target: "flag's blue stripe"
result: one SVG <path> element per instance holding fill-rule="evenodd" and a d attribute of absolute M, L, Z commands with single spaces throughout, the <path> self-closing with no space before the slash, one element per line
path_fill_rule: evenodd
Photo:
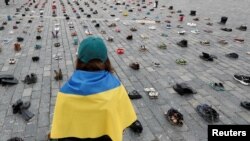
<path fill-rule="evenodd" d="M 64 85 L 61 89 L 60 92 L 67 94 L 82 95 L 87 95 L 98 94 L 98 93 L 113 89 L 121 85 L 120 81 L 112 74 L 106 71 L 100 71 L 92 72 L 76 70 L 71 77 Z"/>

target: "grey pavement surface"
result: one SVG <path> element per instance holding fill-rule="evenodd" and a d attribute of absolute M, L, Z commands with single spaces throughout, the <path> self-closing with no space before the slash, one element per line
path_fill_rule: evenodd
<path fill-rule="evenodd" d="M 106 42 L 109 52 L 109 56 L 118 76 L 126 87 L 127 91 L 138 90 L 144 98 L 132 101 L 144 129 L 140 136 L 127 129 L 124 134 L 124 141 L 207 141 L 207 123 L 195 112 L 195 107 L 199 104 L 208 104 L 217 110 L 220 115 L 220 121 L 213 124 L 250 124 L 250 112 L 240 106 L 240 102 L 244 100 L 250 100 L 250 87 L 242 85 L 233 79 L 233 74 L 238 73 L 249 74 L 250 68 L 250 55 L 246 54 L 249 50 L 249 30 L 241 31 L 234 29 L 241 25 L 250 23 L 250 5 L 249 0 L 208 0 L 204 1 L 198 0 L 159 0 L 159 8 L 152 10 L 153 4 L 149 5 L 139 13 L 137 2 L 132 0 L 127 9 L 134 9 L 125 17 L 122 13 L 125 9 L 125 5 L 116 5 L 110 0 L 96 0 L 97 6 L 89 0 L 90 8 L 84 5 L 84 0 L 79 0 L 80 6 L 84 8 L 84 12 L 80 12 L 78 6 L 71 1 L 72 5 L 81 16 L 78 20 L 67 0 L 62 0 L 71 19 L 67 21 L 63 15 L 60 1 L 56 1 L 57 9 L 56 8 L 57 17 L 52 17 L 51 0 L 45 3 L 43 19 L 39 16 L 42 3 L 46 0 L 41 0 L 37 8 L 33 8 L 39 1 L 29 7 L 30 11 L 24 12 L 28 5 L 24 5 L 19 14 L 15 15 L 16 9 L 29 0 L 11 0 L 10 5 L 6 7 L 3 1 L 0 2 L 0 23 L 8 21 L 4 30 L 0 32 L 0 41 L 2 48 L 0 55 L 0 74 L 13 74 L 19 81 L 19 85 L 9 86 L 0 86 L 0 141 L 5 141 L 11 137 L 17 136 L 22 137 L 26 141 L 45 141 L 49 131 L 57 92 L 62 85 L 71 75 L 74 69 L 77 46 L 73 44 L 72 32 L 76 31 L 78 39 L 81 40 L 86 37 L 84 25 L 88 26 L 90 32 L 105 39 L 110 36 L 114 36 L 114 42 Z M 31 102 L 30 112 L 31 110 L 36 116 L 29 122 L 24 121 L 21 116 L 12 114 L 11 106 L 18 99 Z M 164 112 L 172 107 L 178 109 L 184 116 L 184 127 L 178 127 L 171 125 L 164 116 Z M 177 82 L 186 82 L 199 92 L 194 95 L 180 96 L 171 88 Z M 29 85 L 20 82 L 26 75 L 35 72 L 38 76 L 38 83 Z M 218 57 L 214 62 L 205 62 L 198 57 L 202 52 L 212 53 Z M 208 86 L 208 82 L 222 82 L 227 90 L 219 93 Z M 158 99 L 150 99 L 144 91 L 144 87 L 154 87 L 159 93 Z M 21 45 L 22 49 L 18 52 L 13 51 L 17 36 L 21 36 L 25 38 Z M 57 22 L 61 25 L 58 39 L 53 39 L 51 32 Z M 54 81 L 54 71 L 60 68 L 62 69 L 63 81 Z M 179 13 L 173 13 L 167 8 L 172 5 L 175 12 L 180 9 L 185 16 L 183 22 L 178 21 Z M 147 23 L 143 26 L 135 20 L 141 20 L 146 17 L 147 22 L 159 18 L 162 23 Z M 233 60 L 225 57 L 225 53 L 235 52 L 239 54 L 239 59 Z M 182 39 L 188 40 L 188 48 L 177 47 L 176 43 Z M 140 70 L 136 71 L 130 68 L 129 64 L 136 61 L 140 63 Z M 184 58 L 189 63 L 185 66 L 174 63 L 177 58 Z M 222 16 L 227 16 L 228 20 L 225 26 L 217 24 Z M 114 32 L 115 28 L 107 26 L 114 22 L 121 29 L 120 33 Z M 202 46 L 199 42 L 203 40 L 209 40 L 212 46 Z M 116 49 L 121 47 L 125 49 L 125 53 L 121 55 L 116 54 Z M 227 32 L 220 30 L 221 26 L 232 28 L 233 32 Z M 217 42 L 223 38 L 230 44 L 222 46 Z M 163 50 L 156 47 L 162 42 L 167 45 L 167 49 Z M 172 29 L 167 29 L 165 20 L 171 20 Z M 236 37 L 245 39 L 244 43 L 233 42 Z M 148 51 L 143 53 L 139 51 L 141 45 L 145 45 Z M 193 17 L 189 15 L 190 10 L 197 10 L 197 16 Z M 52 57 L 56 54 L 62 55 L 62 60 L 56 60 Z M 32 56 L 40 56 L 39 62 L 32 62 Z M 133 34 L 133 40 L 129 42 L 126 38 L 128 34 Z M 12 28 L 16 21 L 21 21 L 16 30 Z M 92 20 L 96 20 L 100 24 L 100 28 L 96 28 Z M 9 64 L 9 57 L 17 60 L 15 64 Z M 97 10 L 99 14 L 93 15 L 89 8 Z M 188 22 L 197 23 L 196 27 L 187 26 Z M 36 31 L 39 25 L 43 26 L 41 34 Z M 189 31 L 198 29 L 201 34 L 194 34 Z M 135 32 L 129 31 L 130 27 L 135 27 L 139 30 Z M 160 67 L 154 67 L 152 62 L 160 62 Z M 186 30 L 186 35 L 180 35 L 176 32 Z M 42 45 L 41 49 L 34 49 L 35 44 Z M 7 20 L 7 14 L 13 17 L 12 22 Z M 68 21 L 73 23 L 74 29 L 69 28 Z M 213 30 L 213 33 L 204 33 L 205 29 Z M 60 43 L 61 47 L 53 47 L 56 42 Z M 148 36 L 150 39 L 142 39 L 140 35 Z M 194 17 L 199 17 L 201 21 L 193 21 Z M 157 30 L 150 30 L 149 26 L 155 26 Z M 176 28 L 178 24 L 183 25 L 183 29 Z M 42 40 L 36 41 L 37 35 L 41 36 Z M 163 33 L 167 33 L 168 37 L 159 36 Z M 86 13 L 91 14 L 91 18 L 86 18 Z M 101 34 L 101 30 L 105 30 L 108 34 Z M 212 22 L 213 26 L 206 25 L 207 22 Z M 32 23 L 27 22 L 32 18 Z M 116 17 L 110 17 L 113 13 Z M 204 19 L 210 17 L 210 21 Z M 114 20 L 120 18 L 119 22 Z M 162 5 L 167 6 L 162 9 Z M 25 12 L 26 16 L 22 17 Z"/>

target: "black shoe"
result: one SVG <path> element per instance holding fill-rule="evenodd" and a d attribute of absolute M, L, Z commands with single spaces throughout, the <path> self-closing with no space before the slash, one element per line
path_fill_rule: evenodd
<path fill-rule="evenodd" d="M 189 86 L 187 85 L 189 84 L 183 83 L 176 83 L 173 87 L 173 88 L 177 93 L 181 95 L 192 94 L 196 94 L 197 93 L 194 89 Z"/>
<path fill-rule="evenodd" d="M 133 91 L 128 93 L 129 98 L 132 99 L 141 99 L 142 97 L 139 93 L 138 91 L 134 90 Z"/>
<path fill-rule="evenodd" d="M 7 140 L 8 141 L 25 141 L 21 138 L 17 137 L 14 137 Z"/>
<path fill-rule="evenodd" d="M 200 104 L 202 105 L 198 105 L 196 108 L 196 110 L 201 117 L 208 122 L 218 122 L 219 120 L 219 113 L 214 109 L 206 104 Z"/>
<path fill-rule="evenodd" d="M 181 47 L 188 47 L 188 41 L 186 40 L 182 40 L 176 44 L 179 45 Z"/>
<path fill-rule="evenodd" d="M 140 68 L 140 66 L 138 62 L 133 62 L 135 63 L 132 63 L 128 66 L 131 66 L 129 67 L 135 70 L 139 70 Z"/>
<path fill-rule="evenodd" d="M 213 61 L 214 57 L 208 54 L 209 53 L 202 52 L 202 55 L 200 55 L 200 58 L 206 61 Z"/>
<path fill-rule="evenodd" d="M 238 59 L 239 55 L 235 53 L 231 53 L 224 55 L 229 58 L 236 59 Z"/>
<path fill-rule="evenodd" d="M 132 40 L 133 38 L 133 36 L 132 35 L 128 35 L 127 38 L 127 40 Z"/>
<path fill-rule="evenodd" d="M 250 110 L 250 102 L 244 101 L 243 102 L 242 101 L 240 105 L 248 110 Z"/>
<path fill-rule="evenodd" d="M 32 83 L 36 83 L 37 81 L 37 75 L 33 73 L 31 73 L 30 78 L 30 82 Z"/>
<path fill-rule="evenodd" d="M 39 61 L 39 57 L 37 56 L 33 56 L 32 59 L 33 62 L 35 62 Z"/>
<path fill-rule="evenodd" d="M 228 19 L 228 17 L 223 17 L 225 16 L 221 17 L 221 21 L 217 23 L 224 25 L 225 25 Z"/>
<path fill-rule="evenodd" d="M 191 17 L 192 16 L 196 16 L 196 11 L 192 10 L 190 12 Z"/>
<path fill-rule="evenodd" d="M 229 32 L 232 32 L 232 29 L 230 28 L 221 28 L 221 30 Z"/>
<path fill-rule="evenodd" d="M 246 31 L 247 30 L 247 26 L 245 25 L 240 25 L 242 26 L 235 28 L 242 31 Z"/>
<path fill-rule="evenodd" d="M 143 129 L 143 128 L 139 120 L 137 120 L 133 123 L 131 123 L 133 124 L 128 127 L 134 132 L 137 133 L 141 133 Z"/>
<path fill-rule="evenodd" d="M 234 79 L 244 85 L 250 85 L 250 76 L 242 75 L 238 75 L 236 74 L 232 77 L 234 77 Z"/>

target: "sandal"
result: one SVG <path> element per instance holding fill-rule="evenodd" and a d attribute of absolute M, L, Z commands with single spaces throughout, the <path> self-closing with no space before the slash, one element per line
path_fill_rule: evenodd
<path fill-rule="evenodd" d="M 209 86 L 213 88 L 214 90 L 219 91 L 224 91 L 225 90 L 223 84 L 221 83 L 215 83 L 211 82 L 210 84 L 209 82 Z"/>
<path fill-rule="evenodd" d="M 186 65 L 187 63 L 187 61 L 183 59 L 176 59 L 176 63 L 180 65 Z"/>
<path fill-rule="evenodd" d="M 196 94 L 197 93 L 194 89 L 189 86 L 187 85 L 189 84 L 183 83 L 176 83 L 173 87 L 173 88 L 176 92 L 182 96 L 182 95 L 191 94 Z"/>
<path fill-rule="evenodd" d="M 183 115 L 177 110 L 173 108 L 172 108 L 167 111 L 169 112 L 164 113 L 164 114 L 167 119 L 172 125 L 183 126 Z"/>
<path fill-rule="evenodd" d="M 133 91 L 128 93 L 129 98 L 132 99 L 139 99 L 143 97 L 139 94 L 139 92 L 135 90 L 134 90 Z"/>

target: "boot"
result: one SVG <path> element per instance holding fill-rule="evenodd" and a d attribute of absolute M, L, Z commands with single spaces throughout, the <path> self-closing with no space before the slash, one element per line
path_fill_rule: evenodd
<path fill-rule="evenodd" d="M 217 23 L 224 25 L 225 25 L 228 19 L 228 17 L 223 17 L 225 16 L 221 17 L 221 21 Z"/>
<path fill-rule="evenodd" d="M 196 16 L 196 11 L 192 10 L 190 12 L 191 17 L 192 16 Z"/>
<path fill-rule="evenodd" d="M 188 41 L 184 39 L 185 40 L 182 40 L 176 44 L 179 45 L 181 47 L 187 47 L 188 45 Z"/>

